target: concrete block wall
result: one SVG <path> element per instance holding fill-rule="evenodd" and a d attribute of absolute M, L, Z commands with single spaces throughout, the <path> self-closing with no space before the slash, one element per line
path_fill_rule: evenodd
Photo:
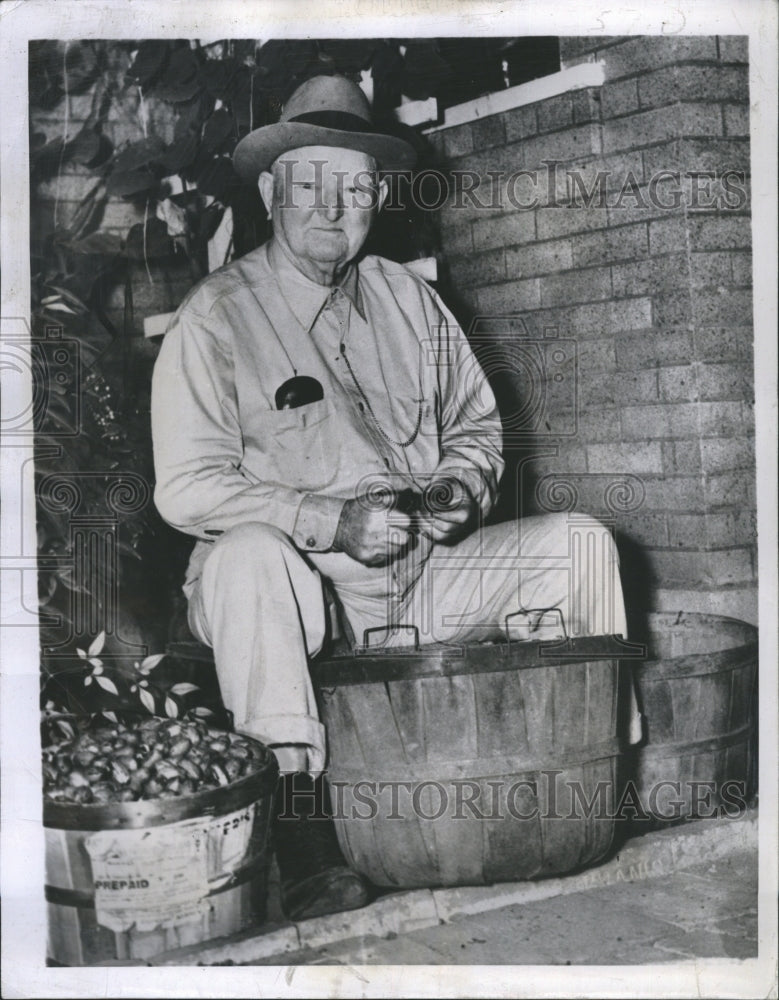
<path fill-rule="evenodd" d="M 573 338 L 578 367 L 563 374 L 575 383 L 576 432 L 556 437 L 543 431 L 518 446 L 523 510 L 553 508 L 539 488 L 565 478 L 577 494 L 576 507 L 613 521 L 619 536 L 625 588 L 631 600 L 645 608 L 718 612 L 756 622 L 756 575 L 748 76 L 746 38 L 710 37 L 561 39 L 563 67 L 594 60 L 605 65 L 605 84 L 564 94 L 429 135 L 445 164 L 461 174 L 440 214 L 441 244 L 449 274 L 448 289 L 463 313 L 495 331 L 522 339 Z M 609 481 L 627 475 L 632 496 L 617 503 L 603 496 Z M 555 407 L 572 406 L 570 397 L 552 391 L 552 368 L 547 369 L 547 406 L 555 427 Z"/>

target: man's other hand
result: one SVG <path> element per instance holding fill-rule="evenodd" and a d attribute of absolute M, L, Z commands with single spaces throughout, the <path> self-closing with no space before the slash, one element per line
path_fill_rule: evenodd
<path fill-rule="evenodd" d="M 368 566 L 382 566 L 391 562 L 404 552 L 412 539 L 412 520 L 409 515 L 393 508 L 390 498 L 385 506 L 377 508 L 375 502 L 365 496 L 345 501 L 334 539 L 333 548 Z"/>
<path fill-rule="evenodd" d="M 475 522 L 479 509 L 478 503 L 464 483 L 452 477 L 446 477 L 429 484 L 425 491 L 423 504 L 418 523 L 421 532 L 436 542 L 446 542 L 465 535 Z"/>

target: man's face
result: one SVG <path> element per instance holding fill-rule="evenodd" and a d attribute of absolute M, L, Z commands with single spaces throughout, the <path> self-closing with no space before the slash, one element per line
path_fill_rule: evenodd
<path fill-rule="evenodd" d="M 273 164 L 272 173 L 262 173 L 259 180 L 260 193 L 272 216 L 275 237 L 282 242 L 302 271 L 321 283 L 330 283 L 337 272 L 357 255 L 366 240 L 375 214 L 386 196 L 386 182 L 377 185 L 375 161 L 366 153 L 334 147 L 308 146 L 285 153 Z"/>

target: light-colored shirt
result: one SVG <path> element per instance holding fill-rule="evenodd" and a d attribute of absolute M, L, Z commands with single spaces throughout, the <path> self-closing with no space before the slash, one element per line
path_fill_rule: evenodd
<path fill-rule="evenodd" d="M 305 552 L 324 553 L 331 549 L 343 502 L 382 483 L 421 490 L 432 479 L 450 472 L 466 480 L 485 515 L 494 501 L 502 468 L 500 422 L 494 397 L 460 327 L 432 289 L 405 266 L 371 255 L 350 267 L 340 285 L 331 288 L 313 282 L 296 268 L 280 245 L 272 241 L 206 277 L 183 301 L 167 332 L 153 373 L 152 424 L 156 479 L 155 502 L 164 519 L 174 527 L 206 541 L 243 522 L 260 521 L 280 528 Z M 322 384 L 323 399 L 290 409 L 276 410 L 275 395 L 281 384 L 296 375 L 312 376 Z"/>

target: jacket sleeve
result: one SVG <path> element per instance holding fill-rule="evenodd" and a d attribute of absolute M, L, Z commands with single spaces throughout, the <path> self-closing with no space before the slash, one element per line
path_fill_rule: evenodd
<path fill-rule="evenodd" d="M 203 539 L 212 538 L 241 523 L 257 521 L 273 525 L 289 535 L 304 550 L 323 551 L 331 547 L 343 503 L 341 499 L 316 496 L 272 482 L 262 482 L 251 476 L 242 465 L 243 447 L 233 375 L 233 364 L 227 332 L 212 320 L 185 303 L 166 334 L 153 372 L 151 410 L 153 447 L 156 479 L 155 503 L 162 517 L 176 529 Z"/>
<path fill-rule="evenodd" d="M 436 372 L 441 434 L 441 459 L 435 471 L 436 478 L 451 475 L 465 482 L 479 503 L 483 517 L 488 514 L 497 497 L 498 484 L 505 465 L 502 455 L 502 428 L 495 397 L 484 373 L 460 326 L 435 293 L 436 322 L 431 325 L 437 364 Z"/>

